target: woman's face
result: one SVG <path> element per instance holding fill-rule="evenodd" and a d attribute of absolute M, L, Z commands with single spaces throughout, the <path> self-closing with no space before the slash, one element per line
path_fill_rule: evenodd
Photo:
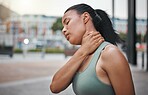
<path fill-rule="evenodd" d="M 66 12 L 62 18 L 62 22 L 64 27 L 62 31 L 64 35 L 69 42 L 74 45 L 80 45 L 82 41 L 82 38 L 86 30 L 85 28 L 85 24 L 83 20 L 83 16 L 77 13 L 78 12 L 74 10 L 70 10 Z"/>

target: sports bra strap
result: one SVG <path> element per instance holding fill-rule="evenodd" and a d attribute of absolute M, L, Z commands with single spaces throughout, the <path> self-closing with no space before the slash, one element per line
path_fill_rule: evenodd
<path fill-rule="evenodd" d="M 111 44 L 108 42 L 103 42 L 97 49 L 94 54 L 91 61 L 90 60 L 90 64 L 88 68 L 89 69 L 90 68 L 95 68 L 100 55 L 102 50 L 104 49 L 106 45 Z M 92 70 L 93 69 L 91 69 L 91 70 Z M 95 70 L 96 69 L 94 69 L 94 70 Z"/>

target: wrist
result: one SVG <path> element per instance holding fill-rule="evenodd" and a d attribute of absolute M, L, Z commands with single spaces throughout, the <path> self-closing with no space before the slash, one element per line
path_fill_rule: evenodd
<path fill-rule="evenodd" d="M 86 50 L 82 47 L 80 47 L 77 51 L 77 53 L 81 56 L 85 56 L 85 57 L 89 55 L 90 54 L 86 51 L 88 50 Z"/>

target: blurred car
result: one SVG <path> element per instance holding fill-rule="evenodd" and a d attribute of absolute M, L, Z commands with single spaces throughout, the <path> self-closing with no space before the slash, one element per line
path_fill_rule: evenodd
<path fill-rule="evenodd" d="M 43 45 L 46 45 L 46 41 L 44 40 L 37 40 L 36 43 L 36 49 L 41 49 L 45 46 Z"/>
<path fill-rule="evenodd" d="M 13 46 L 14 48 L 13 44 L 14 46 L 14 41 L 13 36 L 14 38 L 13 33 L 7 33 L 6 30 L 6 26 L 4 25 L 0 25 L 0 54 L 5 55 L 10 55 L 8 56 L 13 57 Z"/>
<path fill-rule="evenodd" d="M 9 55 L 11 57 L 13 57 L 13 46 L 4 46 L 0 45 L 0 54 Z"/>

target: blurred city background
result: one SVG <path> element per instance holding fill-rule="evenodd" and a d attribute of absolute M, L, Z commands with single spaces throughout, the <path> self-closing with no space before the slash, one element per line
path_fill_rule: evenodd
<path fill-rule="evenodd" d="M 104 10 L 108 13 L 111 20 L 114 28 L 119 35 L 124 41 L 124 43 L 118 45 L 129 61 L 135 85 L 136 93 L 138 95 L 147 95 L 148 91 L 148 73 L 147 50 L 148 36 L 147 32 L 148 22 L 148 5 L 147 0 L 72 0 L 74 1 L 68 0 L 0 0 L 0 95 L 55 95 L 50 92 L 49 85 L 54 74 L 60 67 L 66 63 L 66 62 L 80 46 L 72 46 L 64 37 L 61 31 L 63 27 L 61 22 L 61 18 L 65 10 L 69 7 L 75 4 L 81 3 L 85 3 L 90 5 L 96 9 L 100 9 Z M 74 95 L 70 85 L 70 88 L 57 95 Z"/>

